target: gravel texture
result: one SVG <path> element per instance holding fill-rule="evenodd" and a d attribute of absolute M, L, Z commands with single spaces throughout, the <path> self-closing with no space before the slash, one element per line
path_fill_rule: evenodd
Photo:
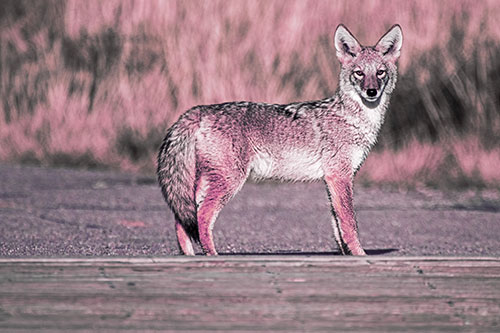
<path fill-rule="evenodd" d="M 50 256 L 162 256 L 179 254 L 175 237 L 173 217 L 164 201 L 155 179 L 132 174 L 0 165 L 0 257 Z M 356 186 L 355 191 L 355 204 L 362 245 L 369 255 L 407 256 L 412 255 L 479 256 L 500 256 L 500 194 L 498 190 L 443 191 L 427 189 L 400 191 L 375 187 Z M 323 182 L 285 184 L 248 182 L 242 190 L 221 212 L 214 228 L 216 247 L 220 254 L 311 254 L 338 255 L 330 222 L 330 211 Z"/>

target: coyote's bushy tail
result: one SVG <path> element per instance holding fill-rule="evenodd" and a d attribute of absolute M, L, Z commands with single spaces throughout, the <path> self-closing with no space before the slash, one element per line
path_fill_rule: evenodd
<path fill-rule="evenodd" d="M 157 173 L 162 192 L 167 203 L 170 207 L 190 238 L 199 243 L 199 234 L 196 213 L 195 188 L 196 168 L 195 143 L 195 132 L 199 127 L 198 112 L 191 112 L 184 115 L 169 129 L 161 147 L 158 157 L 158 166 Z"/>

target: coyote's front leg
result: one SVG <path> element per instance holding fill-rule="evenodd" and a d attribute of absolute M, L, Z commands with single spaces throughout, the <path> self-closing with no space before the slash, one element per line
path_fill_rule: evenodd
<path fill-rule="evenodd" d="M 332 215 L 333 213 L 332 223 L 336 240 L 342 253 L 342 254 L 363 255 L 367 255 L 362 248 L 359 240 L 353 205 L 353 177 L 349 175 L 326 174 L 324 178 L 326 184 L 329 197 L 332 207 Z"/>

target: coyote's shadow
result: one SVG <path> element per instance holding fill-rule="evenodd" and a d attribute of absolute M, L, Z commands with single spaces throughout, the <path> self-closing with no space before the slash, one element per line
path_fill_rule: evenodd
<path fill-rule="evenodd" d="M 230 256 L 228 255 L 235 256 L 333 256 L 340 256 L 342 255 L 340 251 L 322 252 L 312 252 L 292 251 L 287 252 L 229 252 L 219 253 L 219 255 L 224 256 Z M 367 255 L 382 255 L 390 253 L 399 251 L 399 249 L 391 248 L 386 249 L 371 249 L 365 250 Z"/>

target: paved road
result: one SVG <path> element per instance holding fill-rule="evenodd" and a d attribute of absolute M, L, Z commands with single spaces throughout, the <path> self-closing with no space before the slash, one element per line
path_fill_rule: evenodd
<path fill-rule="evenodd" d="M 168 210 L 154 179 L 141 176 L 112 172 L 97 172 L 0 165 L 0 257 L 49 256 L 161 256 L 178 254 L 171 214 Z M 394 256 L 411 255 L 500 256 L 500 193 L 496 190 L 445 192 L 427 189 L 403 192 L 377 188 L 365 188 L 358 186 L 355 190 L 355 201 L 362 244 L 369 254 Z M 276 184 L 272 183 L 254 184 L 249 182 L 221 213 L 214 229 L 217 249 L 222 254 L 338 254 L 332 235 L 328 203 L 322 183 Z"/>

